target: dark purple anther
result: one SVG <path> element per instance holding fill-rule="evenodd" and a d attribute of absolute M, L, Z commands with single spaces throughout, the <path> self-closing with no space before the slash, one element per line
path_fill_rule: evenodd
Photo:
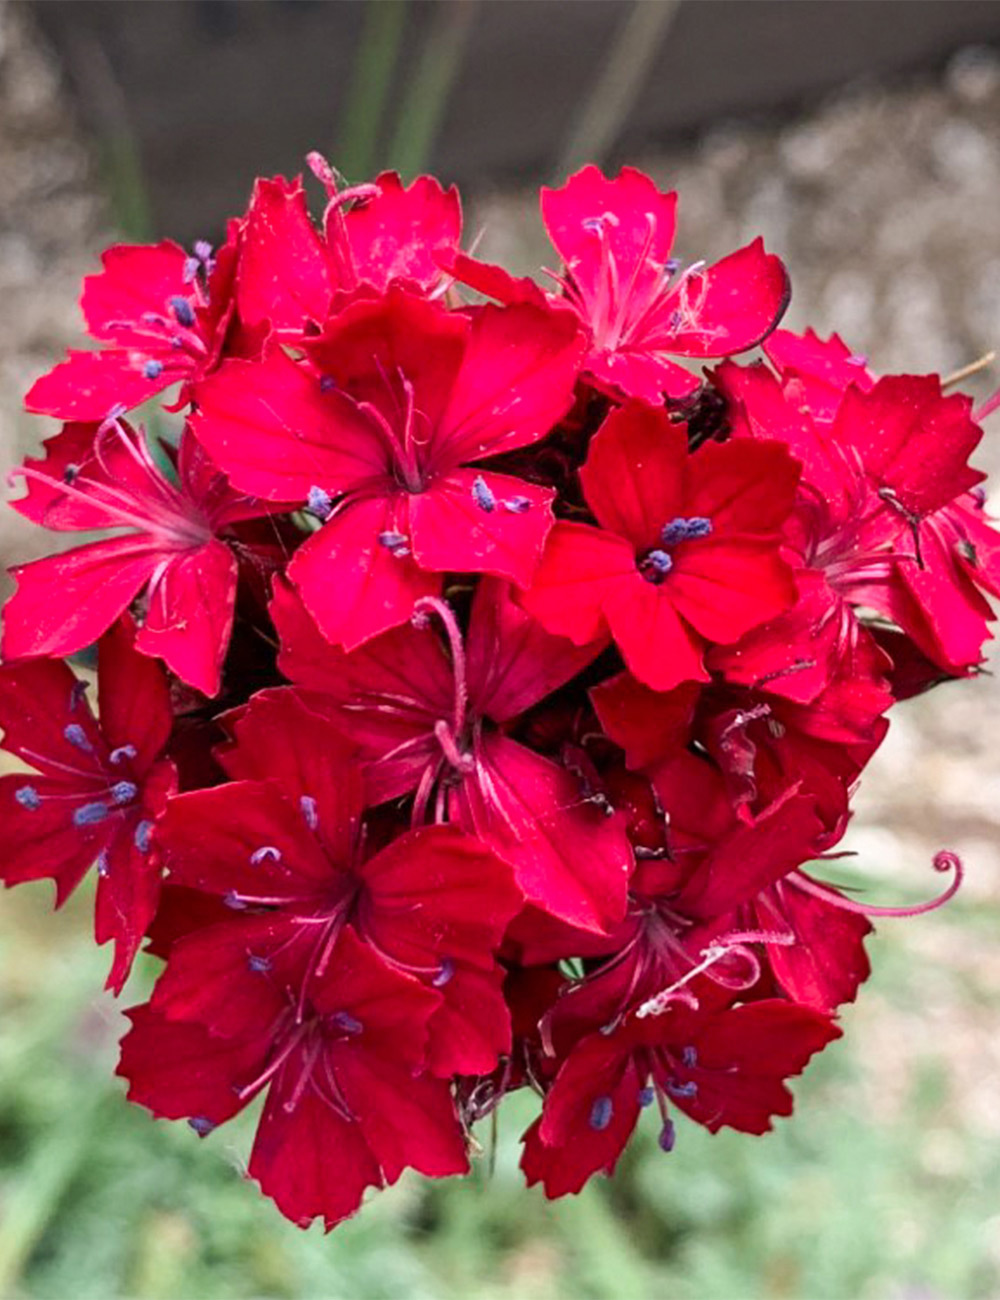
<path fill-rule="evenodd" d="M 74 712 L 85 699 L 87 694 L 88 686 L 86 682 L 81 681 L 77 681 L 72 685 L 70 696 L 69 711 Z"/>
<path fill-rule="evenodd" d="M 344 1033 L 350 1036 L 355 1036 L 360 1035 L 363 1031 L 363 1025 L 359 1020 L 346 1011 L 341 1011 L 334 1014 L 331 1019 L 334 1025 Z"/>
<path fill-rule="evenodd" d="M 672 1079 L 666 1083 L 666 1089 L 674 1098 L 685 1098 L 689 1099 L 697 1096 L 698 1090 L 698 1085 L 693 1081 L 686 1081 L 682 1082 Z"/>
<path fill-rule="evenodd" d="M 325 490 L 317 486 L 312 486 L 309 490 L 306 506 L 307 511 L 322 521 L 327 520 L 332 512 L 332 498 Z"/>
<path fill-rule="evenodd" d="M 70 463 L 64 469 L 62 477 L 65 484 L 72 485 L 80 474 L 80 468 L 77 464 Z"/>
<path fill-rule="evenodd" d="M 659 1135 L 658 1142 L 661 1150 L 667 1153 L 671 1152 L 674 1148 L 676 1139 L 676 1132 L 672 1121 L 666 1120 Z"/>
<path fill-rule="evenodd" d="M 696 1068 L 698 1061 L 697 1049 L 693 1046 L 685 1046 L 682 1051 L 681 1055 L 684 1066 L 688 1068 Z"/>
<path fill-rule="evenodd" d="M 645 1086 L 639 1091 L 638 1102 L 641 1108 L 646 1108 L 654 1103 L 655 1097 L 655 1089 L 651 1086 Z"/>
<path fill-rule="evenodd" d="M 199 1136 L 203 1138 L 213 1131 L 216 1126 L 214 1122 L 204 1116 L 195 1116 L 188 1119 L 188 1124 Z"/>
<path fill-rule="evenodd" d="M 517 514 L 525 514 L 530 508 L 532 503 L 529 498 L 519 495 L 502 501 L 503 508 L 510 513 Z"/>
<path fill-rule="evenodd" d="M 63 733 L 66 740 L 76 748 L 86 753 L 93 753 L 93 747 L 82 726 L 78 724 L 69 724 L 64 729 Z"/>
<path fill-rule="evenodd" d="M 110 791 L 113 803 L 118 806 L 124 805 L 132 802 L 138 795 L 138 788 L 135 783 L 128 781 L 121 781 L 116 783 L 111 787 Z"/>
<path fill-rule="evenodd" d="M 193 247 L 194 256 L 200 260 L 198 261 L 206 262 L 211 259 L 213 251 L 213 245 L 207 241 L 199 239 L 194 242 Z"/>
<path fill-rule="evenodd" d="M 270 971 L 272 967 L 271 961 L 266 957 L 250 953 L 252 954 L 248 954 L 247 964 L 250 971 L 256 973 L 266 973 Z"/>
<path fill-rule="evenodd" d="M 98 876 L 105 879 L 110 873 L 110 865 L 107 853 L 104 849 L 99 854 L 95 864 Z"/>
<path fill-rule="evenodd" d="M 148 853 L 150 846 L 153 827 L 153 822 L 149 820 L 144 819 L 137 824 L 134 834 L 134 843 L 136 848 L 142 853 Z"/>
<path fill-rule="evenodd" d="M 477 475 L 473 482 L 472 489 L 472 496 L 477 506 L 486 513 L 492 513 L 496 508 L 497 500 L 482 475 Z"/>
<path fill-rule="evenodd" d="M 378 536 L 379 544 L 388 549 L 394 557 L 402 558 L 411 554 L 407 536 L 395 531 L 383 531 Z"/>
<path fill-rule="evenodd" d="M 318 828 L 319 820 L 316 800 L 311 796 L 303 794 L 300 798 L 300 809 L 307 825 L 310 830 L 314 831 Z"/>
<path fill-rule="evenodd" d="M 159 378 L 163 371 L 164 367 L 162 362 L 154 359 L 150 359 L 145 362 L 143 366 L 143 376 L 148 380 L 155 380 Z"/>
<path fill-rule="evenodd" d="M 132 760 L 136 758 L 137 751 L 134 745 L 127 744 L 116 748 L 111 752 L 110 757 L 111 763 L 117 766 L 126 760 Z"/>
<path fill-rule="evenodd" d="M 26 785 L 17 789 L 15 793 L 15 800 L 21 807 L 28 811 L 37 811 L 41 804 L 41 798 L 36 789 L 30 785 Z"/>
<path fill-rule="evenodd" d="M 250 857 L 250 861 L 251 865 L 258 866 L 266 860 L 277 862 L 282 861 L 282 853 L 277 847 L 270 845 L 266 845 L 259 848 L 252 853 Z"/>
<path fill-rule="evenodd" d="M 247 905 L 235 890 L 230 890 L 224 895 L 223 900 L 224 905 L 233 910 L 246 910 Z"/>
<path fill-rule="evenodd" d="M 322 375 L 319 381 L 320 392 L 327 393 L 336 390 L 338 386 L 336 381 L 332 376 L 326 375 Z"/>
<path fill-rule="evenodd" d="M 705 517 L 676 517 L 663 526 L 661 533 L 661 540 L 664 545 L 674 545 L 684 541 L 696 540 L 710 535 L 712 531 L 712 525 L 711 520 Z"/>
<path fill-rule="evenodd" d="M 102 802 L 91 802 L 77 807 L 73 812 L 72 817 L 73 824 L 79 828 L 100 824 L 106 819 L 110 812 L 108 805 Z"/>
<path fill-rule="evenodd" d="M 182 296 L 174 296 L 169 299 L 169 305 L 178 323 L 185 328 L 191 328 L 195 323 L 195 314 L 190 302 Z"/>
<path fill-rule="evenodd" d="M 613 1115 L 613 1103 L 610 1096 L 601 1096 L 596 1099 L 592 1105 L 589 1117 L 589 1126 L 596 1131 L 604 1131 L 610 1123 Z"/>
<path fill-rule="evenodd" d="M 669 573 L 673 566 L 673 561 L 670 555 L 661 549 L 654 549 L 647 553 L 639 565 L 639 570 L 647 581 L 658 585 Z"/>

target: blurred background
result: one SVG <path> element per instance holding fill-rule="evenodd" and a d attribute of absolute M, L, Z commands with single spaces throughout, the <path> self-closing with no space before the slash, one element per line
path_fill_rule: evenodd
<path fill-rule="evenodd" d="M 716 258 L 758 234 L 789 264 L 795 289 L 787 324 L 839 332 L 880 371 L 953 371 L 1000 344 L 1000 5 L 994 0 L 80 0 L 0 1 L 0 468 L 8 469 L 50 429 L 19 411 L 23 391 L 79 335 L 78 284 L 113 238 L 213 237 L 244 204 L 255 173 L 295 172 L 306 149 L 320 148 L 353 180 L 392 165 L 411 175 L 426 167 L 464 187 L 467 235 L 485 256 L 526 272 L 549 260 L 534 190 L 586 161 L 637 163 L 680 194 L 680 255 Z M 249 1132 L 231 1125 L 206 1143 L 126 1106 L 112 1073 L 121 1012 L 99 992 L 108 960 L 92 948 L 87 891 L 53 919 L 48 886 L 25 887 L 0 897 L 0 1300 L 287 1298 L 291 1300 L 756 1300 L 963 1300 L 1000 1298 L 1000 686 L 987 675 L 903 705 L 861 788 L 839 880 L 864 880 L 871 901 L 913 901 L 934 891 L 931 854 L 947 845 L 967 861 L 967 887 L 947 910 L 908 922 L 885 922 L 870 947 L 876 975 L 843 1017 L 845 1034 L 796 1086 L 798 1116 L 761 1140 L 686 1128 L 670 1157 L 646 1134 L 629 1152 L 616 1179 L 554 1206 L 519 1186 L 516 1140 L 531 1111 L 519 1098 L 501 1117 L 492 1173 L 485 1158 L 470 1184 L 429 1186 L 407 1179 L 329 1237 L 292 1228 L 241 1179 Z M 9 511 L 0 524 L 3 564 L 35 555 L 51 543 Z M 999 417 L 978 455 L 983 468 L 1000 472 Z M 979 396 L 1000 383 L 997 366 L 969 382 Z M 126 1002 L 140 1000 L 154 972 L 144 969 Z"/>

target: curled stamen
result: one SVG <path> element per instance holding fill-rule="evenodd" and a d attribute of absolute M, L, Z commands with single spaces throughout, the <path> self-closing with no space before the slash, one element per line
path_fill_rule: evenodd
<path fill-rule="evenodd" d="M 137 755 L 136 747 L 130 744 L 126 744 L 111 751 L 110 757 L 110 761 L 113 765 L 117 765 L 126 760 L 134 760 Z"/>
<path fill-rule="evenodd" d="M 250 856 L 250 861 L 252 865 L 257 866 L 267 860 L 279 863 L 282 859 L 282 853 L 277 847 L 270 845 L 265 845 L 255 850 Z"/>
<path fill-rule="evenodd" d="M 933 868 L 939 872 L 953 872 L 953 877 L 946 888 L 937 896 L 920 904 L 896 907 L 867 904 L 847 898 L 822 882 L 816 881 L 800 872 L 793 873 L 791 879 L 798 888 L 843 910 L 867 917 L 905 918 L 920 915 L 936 910 L 945 904 L 957 893 L 964 877 L 964 867 L 958 855 L 948 850 L 941 850 L 933 857 Z"/>
<path fill-rule="evenodd" d="M 459 750 L 450 727 L 445 720 L 438 720 L 434 727 L 434 732 L 449 763 L 457 770 L 467 772 L 472 771 L 476 763 L 471 754 L 465 753 Z"/>
<path fill-rule="evenodd" d="M 413 623 L 416 627 L 425 627 L 430 613 L 436 613 L 444 626 L 451 650 L 453 674 L 455 683 L 453 735 L 460 735 L 465 727 L 467 702 L 467 687 L 466 662 L 463 638 L 451 606 L 439 597 L 426 596 L 419 599 L 414 606 Z"/>
<path fill-rule="evenodd" d="M 132 802 L 138 795 L 138 788 L 135 783 L 128 781 L 120 781 L 110 787 L 110 793 L 114 804 L 119 806 Z"/>
<path fill-rule="evenodd" d="M 684 987 L 699 975 L 710 969 L 730 952 L 730 948 L 715 943 L 703 951 L 701 961 L 672 984 L 644 1002 L 638 1007 L 635 1014 L 638 1019 L 661 1015 L 666 1012 L 674 1001 L 690 999 L 692 995 L 686 993 Z"/>

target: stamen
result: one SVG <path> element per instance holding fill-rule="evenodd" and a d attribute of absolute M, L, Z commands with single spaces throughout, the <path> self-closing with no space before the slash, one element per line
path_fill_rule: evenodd
<path fill-rule="evenodd" d="M 193 247 L 193 251 L 196 258 L 202 262 L 207 262 L 211 260 L 213 251 L 213 247 L 211 243 L 205 240 L 199 239 L 194 242 Z"/>
<path fill-rule="evenodd" d="M 519 495 L 505 500 L 503 500 L 502 504 L 505 510 L 513 514 L 523 514 L 528 512 L 531 507 L 531 503 L 530 499 L 524 496 Z"/>
<path fill-rule="evenodd" d="M 215 1123 L 204 1116 L 196 1116 L 188 1119 L 189 1126 L 197 1133 L 199 1137 L 203 1138 L 213 1131 L 216 1126 Z"/>
<path fill-rule="evenodd" d="M 847 898 L 825 885 L 799 872 L 795 872 L 791 878 L 798 888 L 843 910 L 869 917 L 883 917 L 900 918 L 916 916 L 933 911 L 944 905 L 957 893 L 964 877 L 964 868 L 960 858 L 953 851 L 943 850 L 934 855 L 933 862 L 934 869 L 939 872 L 954 872 L 953 878 L 944 891 L 936 897 L 918 905 L 895 907 L 885 907 L 866 904 Z"/>
<path fill-rule="evenodd" d="M 305 510 L 320 520 L 325 522 L 333 511 L 333 504 L 331 496 L 323 489 L 317 486 L 310 486 Z"/>
<path fill-rule="evenodd" d="M 76 748 L 86 753 L 93 753 L 93 747 L 86 734 L 82 726 L 78 724 L 69 724 L 64 729 L 64 738 Z"/>
<path fill-rule="evenodd" d="M 307 795 L 301 795 L 299 801 L 302 814 L 309 830 L 316 831 L 319 824 L 319 819 L 317 803 L 314 797 Z"/>
<path fill-rule="evenodd" d="M 169 299 L 169 305 L 178 323 L 185 328 L 191 328 L 195 323 L 195 317 L 193 309 L 190 303 L 186 298 L 179 296 L 174 296 Z"/>
<path fill-rule="evenodd" d="M 136 848 L 142 853 L 147 853 L 150 847 L 153 824 L 152 820 L 144 819 L 137 824 L 134 834 L 134 843 Z"/>
<path fill-rule="evenodd" d="M 686 1081 L 682 1082 L 672 1079 L 667 1081 L 666 1088 L 670 1095 L 676 1098 L 692 1098 L 696 1096 L 698 1092 L 698 1086 L 696 1082 L 692 1081 Z"/>
<path fill-rule="evenodd" d="M 482 475 L 477 475 L 473 482 L 472 489 L 473 498 L 478 507 L 486 513 L 492 513 L 496 508 L 497 502 L 495 497 Z"/>
<path fill-rule="evenodd" d="M 454 964 L 450 959 L 444 958 L 441 962 L 438 972 L 433 978 L 431 982 L 434 987 L 439 988 L 443 987 L 448 984 L 454 975 Z"/>
<path fill-rule="evenodd" d="M 247 960 L 248 969 L 252 972 L 257 973 L 268 973 L 272 968 L 272 963 L 269 958 L 251 953 L 249 953 Z"/>
<path fill-rule="evenodd" d="M 673 559 L 665 550 L 653 549 L 644 556 L 638 565 L 639 571 L 648 582 L 658 586 L 673 568 Z"/>
<path fill-rule="evenodd" d="M 413 625 L 419 628 L 427 626 L 431 612 L 436 613 L 444 626 L 450 646 L 455 687 L 454 713 L 452 736 L 461 734 L 465 726 L 468 693 L 465 652 L 462 635 L 453 611 L 447 602 L 437 597 L 422 597 L 415 604 L 412 619 Z"/>
<path fill-rule="evenodd" d="M 98 856 L 95 864 L 98 876 L 105 879 L 110 873 L 110 865 L 107 851 L 102 849 Z"/>
<path fill-rule="evenodd" d="M 674 1148 L 676 1140 L 676 1133 L 674 1125 L 671 1120 L 666 1120 L 662 1128 L 658 1138 L 658 1142 L 660 1149 L 666 1153 L 670 1153 Z"/>
<path fill-rule="evenodd" d="M 257 866 L 266 860 L 277 862 L 282 861 L 282 853 L 277 847 L 270 845 L 265 845 L 254 851 L 250 856 L 250 861 L 252 865 Z"/>
<path fill-rule="evenodd" d="M 613 1102 L 610 1096 L 601 1096 L 594 1101 L 589 1116 L 589 1126 L 596 1131 L 603 1131 L 609 1126 L 613 1116 Z"/>
<path fill-rule="evenodd" d="M 690 1068 L 696 1068 L 698 1063 L 698 1057 L 696 1048 L 690 1045 L 684 1047 L 682 1051 L 682 1061 L 685 1067 Z"/>
<path fill-rule="evenodd" d="M 411 552 L 407 537 L 403 534 L 393 531 L 384 531 L 378 534 L 378 543 L 388 549 L 393 556 L 400 558 L 408 556 Z"/>
<path fill-rule="evenodd" d="M 132 760 L 136 758 L 137 754 L 136 747 L 130 744 L 127 744 L 116 748 L 110 753 L 110 760 L 112 764 L 117 765 L 126 760 Z"/>
<path fill-rule="evenodd" d="M 110 789 L 112 800 L 115 805 L 123 805 L 131 802 L 138 796 L 138 788 L 135 783 L 128 781 L 120 781 L 113 785 Z"/>
<path fill-rule="evenodd" d="M 163 371 L 164 367 L 163 363 L 155 359 L 149 359 L 144 363 L 142 372 L 144 377 L 148 380 L 155 380 L 159 378 Z"/>
<path fill-rule="evenodd" d="M 655 1099 L 655 1091 L 653 1087 L 648 1085 L 640 1089 L 638 1096 L 638 1103 L 640 1107 L 644 1109 L 652 1105 Z"/>
<path fill-rule="evenodd" d="M 63 482 L 68 485 L 71 485 L 79 475 L 81 471 L 80 466 L 70 462 L 65 468 L 63 472 Z"/>
<path fill-rule="evenodd" d="M 70 712 L 74 712 L 85 699 L 88 691 L 88 683 L 84 681 L 75 681 L 71 688 L 69 708 Z M 79 472 L 77 467 L 71 465 L 71 468 Z"/>
<path fill-rule="evenodd" d="M 361 1034 L 364 1028 L 362 1022 L 346 1011 L 340 1011 L 331 1015 L 331 1023 L 344 1033 L 350 1036 L 356 1036 Z"/>
<path fill-rule="evenodd" d="M 245 910 L 248 905 L 235 890 L 230 890 L 224 895 L 223 900 L 224 905 L 233 910 Z"/>
<path fill-rule="evenodd" d="M 712 521 L 706 517 L 676 517 L 663 526 L 661 533 L 661 539 L 664 545 L 674 545 L 681 542 L 703 538 L 711 534 L 713 530 Z"/>
<path fill-rule="evenodd" d="M 336 380 L 331 375 L 324 375 L 320 377 L 319 384 L 321 393 L 328 393 L 337 389 L 338 385 Z"/>
<path fill-rule="evenodd" d="M 102 802 L 93 802 L 78 806 L 73 812 L 72 817 L 73 824 L 77 827 L 82 827 L 100 824 L 106 819 L 110 812 L 108 805 Z"/>
<path fill-rule="evenodd" d="M 33 786 L 26 785 L 15 790 L 15 800 L 21 807 L 28 811 L 37 811 L 41 805 L 41 798 L 38 792 Z"/>

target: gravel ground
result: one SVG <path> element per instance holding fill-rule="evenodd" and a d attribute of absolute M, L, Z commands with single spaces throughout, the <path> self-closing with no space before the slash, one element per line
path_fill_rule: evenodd
<path fill-rule="evenodd" d="M 788 323 L 838 331 L 880 371 L 952 370 L 1000 344 L 1000 64 L 988 51 L 966 51 L 954 58 L 943 76 L 892 88 L 862 87 L 840 94 L 788 124 L 725 125 L 685 149 L 634 160 L 681 193 L 680 252 L 690 258 L 719 256 L 758 234 L 789 263 L 795 288 Z M 80 277 L 94 266 L 110 222 L 95 181 L 94 165 L 52 62 L 25 29 L 23 13 L 0 6 L 0 343 L 0 468 L 7 470 L 32 444 L 37 424 L 20 414 L 20 397 L 32 378 L 78 335 L 76 303 Z M 879 877 L 882 895 L 933 890 L 929 859 L 942 844 L 958 850 L 969 864 L 966 898 L 981 902 L 988 916 L 1000 902 L 1000 683 L 990 676 L 956 685 L 897 709 L 889 739 L 864 778 L 849 843 Z M 893 1108 L 913 1064 L 931 1051 L 945 1070 L 955 1111 L 970 1131 L 1000 1133 L 1000 958 L 995 941 L 978 930 L 931 917 L 903 924 L 920 994 L 911 1012 L 868 997 L 850 1015 L 858 1054 L 871 1060 L 864 1105 Z M 474 204 L 469 229 L 484 231 L 481 252 L 525 270 L 550 258 L 532 201 L 517 195 L 496 196 Z M 39 549 L 39 541 L 11 514 L 0 526 L 0 558 L 23 558 Z M 981 448 L 981 466 L 1000 475 L 999 416 Z M 948 1162 L 947 1141 L 929 1148 L 928 1161 Z M 1000 476 L 993 493 L 994 513 L 1000 515 Z"/>

